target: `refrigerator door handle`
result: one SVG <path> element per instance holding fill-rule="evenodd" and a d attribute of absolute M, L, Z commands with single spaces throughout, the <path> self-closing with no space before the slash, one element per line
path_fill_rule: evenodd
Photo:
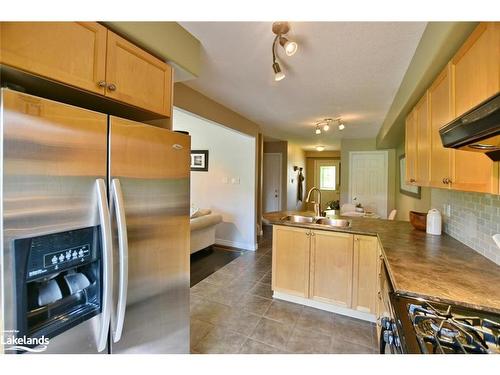
<path fill-rule="evenodd" d="M 128 278 L 128 243 L 126 219 L 123 198 L 123 193 L 119 179 L 112 179 L 111 189 L 112 201 L 116 214 L 118 233 L 119 255 L 119 282 L 118 299 L 116 311 L 116 316 L 114 320 L 113 331 L 113 342 L 118 342 L 121 338 L 124 322 L 127 300 Z"/>
<path fill-rule="evenodd" d="M 97 339 L 97 350 L 101 352 L 106 349 L 111 315 L 112 291 L 112 242 L 110 216 L 107 199 L 106 185 L 104 179 L 96 179 L 96 188 L 98 208 L 101 230 L 102 254 L 103 281 L 102 286 L 102 310 L 99 331 Z"/>

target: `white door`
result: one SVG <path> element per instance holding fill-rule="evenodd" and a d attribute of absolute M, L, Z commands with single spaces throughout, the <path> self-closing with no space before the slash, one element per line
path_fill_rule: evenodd
<path fill-rule="evenodd" d="M 264 212 L 272 212 L 281 210 L 281 177 L 282 173 L 281 166 L 282 161 L 281 158 L 281 154 L 277 153 L 264 153 L 263 174 L 263 198 Z"/>
<path fill-rule="evenodd" d="M 349 191 L 349 203 L 353 203 L 355 197 L 357 203 L 361 203 L 365 210 L 374 212 L 383 218 L 387 218 L 388 190 L 388 155 L 386 151 L 368 151 L 364 152 L 350 152 Z"/>

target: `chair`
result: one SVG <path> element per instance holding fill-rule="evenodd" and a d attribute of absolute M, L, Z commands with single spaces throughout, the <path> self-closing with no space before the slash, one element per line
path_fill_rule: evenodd
<path fill-rule="evenodd" d="M 397 214 L 397 210 L 395 209 L 393 209 L 390 213 L 388 217 L 388 220 L 395 220 L 396 214 Z"/>

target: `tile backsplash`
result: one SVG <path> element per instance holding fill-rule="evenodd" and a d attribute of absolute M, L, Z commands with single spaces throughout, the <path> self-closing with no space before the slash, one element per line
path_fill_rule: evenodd
<path fill-rule="evenodd" d="M 444 190 L 440 189 L 432 189 L 431 196 L 431 206 L 441 211 L 443 219 L 443 229 L 446 233 L 480 253 L 494 262 L 500 265 L 500 250 L 492 239 L 492 235 L 500 232 L 500 196 L 487 194 Z M 444 215 L 444 204 L 448 204 L 451 206 L 450 217 Z"/>

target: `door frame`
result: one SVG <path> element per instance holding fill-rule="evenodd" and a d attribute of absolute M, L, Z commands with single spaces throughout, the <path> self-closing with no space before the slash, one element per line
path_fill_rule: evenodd
<path fill-rule="evenodd" d="M 351 203 L 352 201 L 352 189 L 351 191 L 353 174 L 352 175 L 353 156 L 357 154 L 359 155 L 368 154 L 380 154 L 384 156 L 384 178 L 386 190 L 386 201 L 385 216 L 387 217 L 388 212 L 389 194 L 388 170 L 388 150 L 375 150 L 371 151 L 349 151 L 349 175 L 348 198 L 348 202 Z"/>
<path fill-rule="evenodd" d="M 271 155 L 278 156 L 279 158 L 279 177 L 278 192 L 279 196 L 278 203 L 278 210 L 276 211 L 281 211 L 282 207 L 282 182 L 283 184 L 282 177 L 282 154 L 280 153 L 276 153 L 272 152 L 270 153 L 263 153 L 263 194 L 262 196 L 264 197 L 266 192 L 264 189 L 265 163 L 265 159 L 266 155 Z M 263 212 L 265 211 L 265 207 L 264 207 Z M 264 205 L 265 206 L 265 202 L 264 203 L 263 201 Z"/>

